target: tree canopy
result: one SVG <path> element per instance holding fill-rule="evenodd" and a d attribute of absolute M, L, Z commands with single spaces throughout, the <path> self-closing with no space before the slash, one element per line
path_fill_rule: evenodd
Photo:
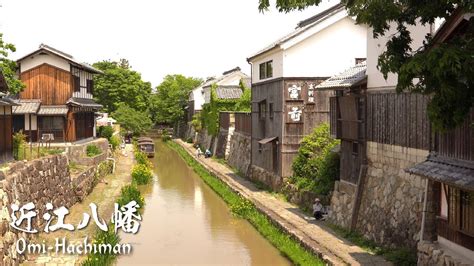
<path fill-rule="evenodd" d="M 408 27 L 418 23 L 425 25 L 434 23 L 437 18 L 447 19 L 457 10 L 468 12 L 474 12 L 474 2 L 470 0 L 412 0 L 390 1 L 352 0 L 342 0 L 350 15 L 356 17 L 357 23 L 369 25 L 373 30 L 374 37 L 386 35 L 393 24 L 397 32 L 390 37 L 385 50 L 379 57 L 378 66 L 386 78 L 389 72 L 398 74 L 398 83 L 396 88 L 398 92 L 407 91 L 433 95 L 428 107 L 428 114 L 435 128 L 442 130 L 452 128 L 463 122 L 473 105 L 474 99 L 473 79 L 474 75 L 474 47 L 473 36 L 474 32 L 473 19 L 470 20 L 464 33 L 455 36 L 442 44 L 435 45 L 431 35 L 427 35 L 422 49 L 415 51 L 410 47 L 412 40 Z M 276 7 L 281 12 L 289 12 L 293 10 L 301 10 L 307 7 L 319 5 L 323 0 L 276 0 Z M 262 12 L 270 7 L 270 0 L 259 0 L 259 8 Z M 414 84 L 414 78 L 420 81 Z"/>
<path fill-rule="evenodd" d="M 136 110 L 125 103 L 119 103 L 117 108 L 112 114 L 112 115 L 122 127 L 126 130 L 131 131 L 134 135 L 138 135 L 147 131 L 152 126 L 152 122 L 147 112 L 144 112 Z"/>
<path fill-rule="evenodd" d="M 9 88 L 9 92 L 13 94 L 19 93 L 21 91 L 25 88 L 25 85 L 17 78 L 16 73 L 17 65 L 15 61 L 8 59 L 9 52 L 15 52 L 16 50 L 15 46 L 12 44 L 4 42 L 2 33 L 0 33 L 0 69 L 4 76 L 7 84 Z"/>
<path fill-rule="evenodd" d="M 94 67 L 104 72 L 104 75 L 96 75 L 94 78 L 94 96 L 98 102 L 104 106 L 105 111 L 111 113 L 117 110 L 117 109 L 121 103 L 127 103 L 128 106 L 139 111 L 146 111 L 148 107 L 148 103 L 152 90 L 151 84 L 142 80 L 141 74 L 131 69 L 128 60 L 122 58 L 119 62 L 109 61 L 103 61 L 93 64 Z"/>
<path fill-rule="evenodd" d="M 202 83 L 201 79 L 190 77 L 186 77 L 182 75 L 167 75 L 161 84 L 157 86 L 156 93 L 151 97 L 149 109 L 152 119 L 156 123 L 165 123 L 172 124 L 182 119 L 185 113 L 185 107 L 187 106 L 189 94 L 193 89 L 197 87 Z"/>

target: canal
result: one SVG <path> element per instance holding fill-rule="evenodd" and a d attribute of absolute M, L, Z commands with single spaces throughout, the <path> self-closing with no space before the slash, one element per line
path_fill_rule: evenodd
<path fill-rule="evenodd" d="M 122 243 L 130 243 L 134 247 L 131 255 L 118 257 L 117 265 L 161 264 L 180 264 L 207 265 L 211 264 L 228 265 L 290 265 L 289 261 L 285 258 L 246 221 L 232 215 L 224 201 L 201 180 L 186 164 L 177 153 L 158 140 L 156 146 L 156 156 L 152 160 L 156 177 L 153 184 L 141 189 L 146 201 L 145 209 L 139 233 L 135 235 L 121 234 Z"/>

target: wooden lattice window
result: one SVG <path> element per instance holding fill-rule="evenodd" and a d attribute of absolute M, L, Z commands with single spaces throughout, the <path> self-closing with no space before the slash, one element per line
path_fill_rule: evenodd
<path fill-rule="evenodd" d="M 448 186 L 446 190 L 446 186 L 444 191 L 447 191 L 448 207 L 448 223 L 451 228 L 458 230 L 469 235 L 474 236 L 474 192 L 469 192 Z"/>
<path fill-rule="evenodd" d="M 94 84 L 93 80 L 87 80 L 87 85 L 86 83 L 87 87 L 87 93 L 93 94 L 93 90 Z"/>
<path fill-rule="evenodd" d="M 73 84 L 74 92 L 80 92 L 80 77 L 76 76 L 73 76 Z"/>

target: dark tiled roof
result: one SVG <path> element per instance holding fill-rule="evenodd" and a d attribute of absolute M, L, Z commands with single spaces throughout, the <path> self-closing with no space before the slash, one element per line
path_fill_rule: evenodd
<path fill-rule="evenodd" d="M 238 86 L 220 86 L 216 88 L 216 96 L 220 99 L 237 99 L 241 98 L 242 94 L 242 89 Z"/>
<path fill-rule="evenodd" d="M 427 161 L 418 164 L 406 170 L 409 173 L 421 176 L 456 187 L 466 190 L 474 191 L 474 162 L 464 161 L 447 158 L 431 155 Z"/>
<path fill-rule="evenodd" d="M 365 60 L 364 62 L 360 63 L 353 67 L 339 74 L 328 79 L 320 84 L 316 86 L 316 89 L 326 89 L 345 88 L 349 88 L 361 82 L 366 79 L 367 75 L 366 74 L 367 65 Z"/>
<path fill-rule="evenodd" d="M 102 105 L 98 104 L 92 99 L 82 98 L 77 98 L 73 97 L 69 99 L 66 104 L 69 105 L 82 107 L 86 107 L 90 108 L 99 109 L 103 107 Z"/>
<path fill-rule="evenodd" d="M 65 105 L 50 106 L 42 105 L 39 110 L 38 113 L 38 115 L 44 115 L 42 116 L 52 115 L 63 116 L 67 115 L 68 109 L 69 108 Z"/>
<path fill-rule="evenodd" d="M 27 100 L 29 99 L 24 99 L 19 101 L 16 103 L 20 105 L 13 107 L 13 114 L 35 114 L 37 113 L 39 109 L 41 104 L 41 100 L 37 99 L 33 99 Z"/>

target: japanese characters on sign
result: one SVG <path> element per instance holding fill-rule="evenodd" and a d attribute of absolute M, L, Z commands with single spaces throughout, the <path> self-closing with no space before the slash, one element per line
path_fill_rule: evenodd
<path fill-rule="evenodd" d="M 292 122 L 299 122 L 301 121 L 302 111 L 300 107 L 294 106 L 293 106 L 288 113 L 289 116 Z"/>
<path fill-rule="evenodd" d="M 292 100 L 296 100 L 300 99 L 301 87 L 294 84 L 288 88 L 289 98 Z"/>
<path fill-rule="evenodd" d="M 315 103 L 314 87 L 314 84 L 310 83 L 312 84 L 309 84 L 308 93 L 308 103 Z"/>
<path fill-rule="evenodd" d="M 69 214 L 69 210 L 66 207 L 62 206 L 54 210 L 52 203 L 47 203 L 45 207 L 47 212 L 43 214 L 42 219 L 46 222 L 43 230 L 45 233 L 54 232 L 61 229 L 71 231 L 84 229 L 88 226 L 91 216 L 95 224 L 103 231 L 108 231 L 108 227 L 107 222 L 99 217 L 97 205 L 93 203 L 89 205 L 91 213 L 83 213 L 82 220 L 75 226 L 71 224 L 65 223 L 65 217 Z M 116 233 L 120 228 L 125 232 L 135 234 L 138 232 L 142 218 L 138 211 L 140 207 L 136 201 L 132 201 L 121 207 L 116 203 L 111 220 L 115 228 Z M 35 208 L 36 207 L 34 203 L 30 202 L 20 207 L 16 204 L 11 205 L 12 212 L 10 226 L 22 232 L 34 234 L 39 232 L 33 226 L 38 213 Z"/>

